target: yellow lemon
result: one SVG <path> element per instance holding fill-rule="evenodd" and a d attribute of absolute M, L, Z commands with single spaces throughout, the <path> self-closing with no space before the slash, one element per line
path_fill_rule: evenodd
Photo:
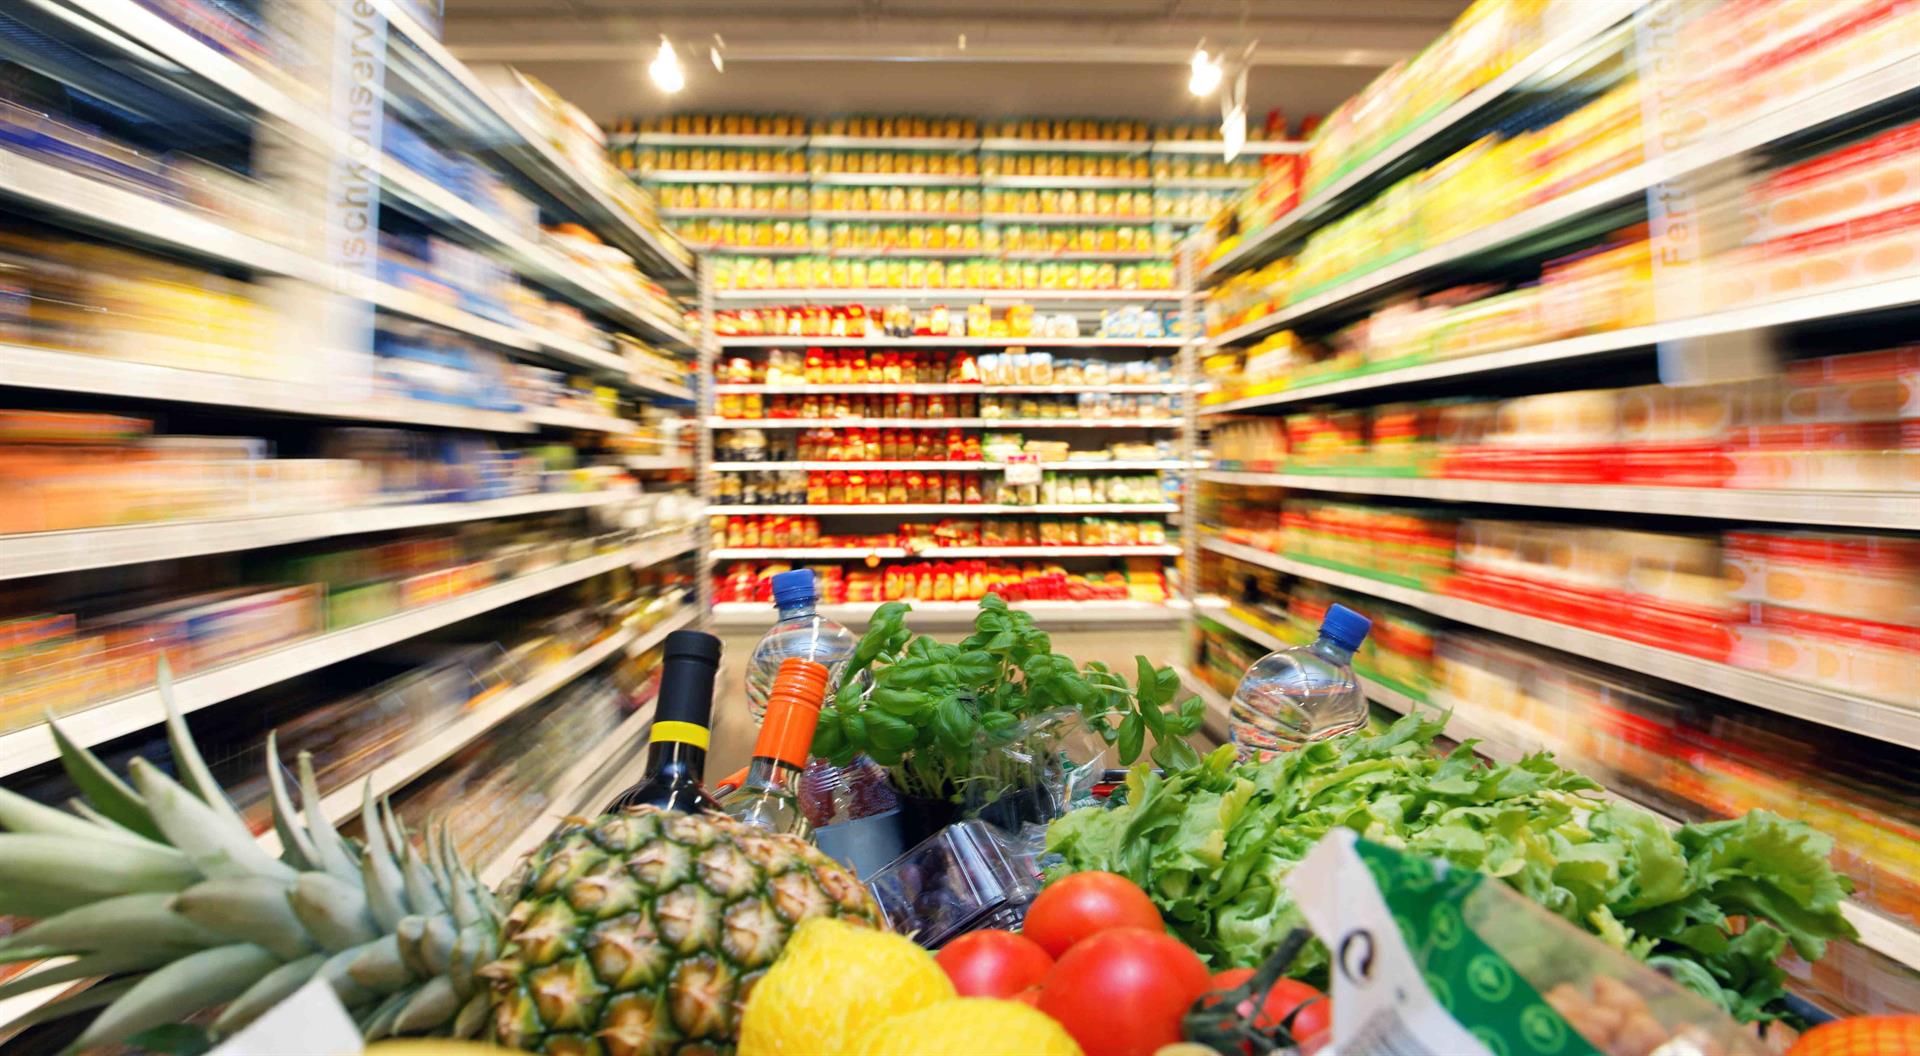
<path fill-rule="evenodd" d="M 902 936 L 827 918 L 810 918 L 799 925 L 777 960 L 753 987 L 742 1018 L 738 1051 L 741 1056 L 823 1056 L 848 1052 L 853 1042 L 875 1023 L 956 996 L 950 980 L 928 952 Z"/>
<path fill-rule="evenodd" d="M 1059 1022 L 1033 1008 L 1019 1002 L 987 998 L 953 998 L 887 1019 L 869 1027 L 850 1051 L 849 1056 L 1082 1056 L 1082 1050 Z"/>

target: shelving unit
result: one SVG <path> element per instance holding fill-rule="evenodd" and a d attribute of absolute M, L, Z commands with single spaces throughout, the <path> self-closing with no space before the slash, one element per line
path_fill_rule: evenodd
<path fill-rule="evenodd" d="M 689 551 L 694 545 L 690 535 L 676 534 L 663 540 L 648 542 L 517 577 L 454 598 L 325 634 L 175 681 L 174 698 L 181 712 L 189 713 L 321 668 L 621 567 L 644 566 Z M 150 690 L 85 708 L 59 718 L 68 737 L 79 746 L 91 746 L 158 724 L 165 715 L 158 691 Z M 0 777 L 55 759 L 57 754 L 49 728 L 44 723 L 0 736 Z"/>
<path fill-rule="evenodd" d="M 333 424 L 367 423 L 532 439 L 537 432 L 623 439 L 638 430 L 626 417 L 572 409 L 476 398 L 464 404 L 382 395 L 374 380 L 373 319 L 513 361 L 558 369 L 621 392 L 627 403 L 695 400 L 685 380 L 622 353 L 621 332 L 672 355 L 696 351 L 675 295 L 693 290 L 694 257 L 627 204 L 641 200 L 620 176 L 567 155 L 513 83 L 467 67 L 394 0 L 310 8 L 316 19 L 357 18 L 379 48 L 365 63 L 377 76 L 371 114 L 329 116 L 327 84 L 305 94 L 267 69 L 221 51 L 221 43 L 136 0 L 65 0 L 8 13 L 16 49 L 57 58 L 46 71 L 113 114 L 117 92 L 144 93 L 127 112 L 165 129 L 164 107 L 179 108 L 190 154 L 224 152 L 260 191 L 259 222 L 216 180 L 195 187 L 206 203 L 184 206 L 134 181 L 112 182 L 70 158 L 55 163 L 19 144 L 0 151 L 0 205 L 39 224 L 225 277 L 248 291 L 250 319 L 271 321 L 240 337 L 226 318 L 195 319 L 219 340 L 257 342 L 262 348 L 191 344 L 192 330 L 113 333 L 110 319 L 72 344 L 13 329 L 0 347 L 0 389 L 24 407 L 161 409 L 216 434 L 225 420 L 304 455 L 304 435 Z M 639 520 L 631 484 L 607 491 L 538 493 L 477 502 L 419 502 L 0 535 L 0 580 L 15 582 L 162 562 L 248 552 L 346 537 L 386 542 L 386 533 L 560 513 Z M 174 681 L 174 701 L 190 714 L 622 569 L 650 567 L 697 551 L 697 531 L 665 522 L 612 548 L 570 547 L 570 560 L 457 594 L 188 673 Z M 617 629 L 571 657 L 493 694 L 372 770 L 374 795 L 391 794 L 607 661 L 705 617 L 691 606 L 648 630 Z M 563 329 L 549 329 L 543 305 L 456 287 L 440 264 L 392 276 L 334 250 L 329 207 L 360 201 L 361 189 L 335 202 L 326 177 L 349 159 L 366 179 L 364 229 L 418 231 L 467 253 L 570 314 Z M 68 711 L 58 721 L 78 745 L 99 746 L 150 731 L 163 715 L 157 691 L 149 689 Z M 498 204 L 400 160 L 399 138 L 377 138 L 404 122 L 418 140 L 520 198 Z M 0 782 L 33 782 L 56 753 L 47 723 L 0 733 Z M 577 223 L 634 264 L 627 272 L 578 255 L 578 245 L 543 232 L 535 221 Z M 286 63 L 325 79 L 363 75 L 329 50 L 330 32 L 274 45 L 320 49 L 310 63 Z M 11 1023 L 69 988 L 56 986 L 0 1001 L 0 1039 Z M 611 461 L 632 446 L 609 448 L 608 463 L 638 474 L 692 468 L 687 457 Z M 325 796 L 320 810 L 337 823 L 359 811 L 360 781 Z M 33 37 L 57 29 L 57 48 Z M 236 467 L 232 490 L 252 489 Z M 144 310 L 130 299 L 114 310 Z"/>
<path fill-rule="evenodd" d="M 1186 603 L 1176 600 L 1165 603 L 1122 601 L 1074 601 L 1038 600 L 1010 602 L 1011 607 L 1028 611 L 1045 620 L 1045 626 L 1055 628 L 1088 625 L 1130 624 L 1165 625 L 1169 611 L 1184 612 Z M 759 628 L 771 625 L 775 614 L 770 606 L 756 603 L 719 602 L 715 607 L 715 623 L 722 628 Z M 914 622 L 971 624 L 980 609 L 976 602 L 912 601 Z M 863 624 L 881 603 L 824 604 L 818 607 L 821 615 L 849 625 Z"/>
<path fill-rule="evenodd" d="M 950 428 L 1127 429 L 1159 429 L 1180 428 L 1180 419 L 1158 418 L 1120 419 L 1007 418 L 898 418 L 734 419 L 711 416 L 706 420 L 709 429 L 804 429 L 834 427 L 909 428 Z"/>
<path fill-rule="evenodd" d="M 1676 265 L 1668 243 L 1722 207 L 1760 216 L 1761 205 L 1741 198 L 1741 182 L 1822 156 L 1860 138 L 1909 122 L 1920 81 L 1920 53 L 1890 47 L 1871 51 L 1873 58 L 1823 70 L 1826 84 L 1809 75 L 1757 96 L 1766 100 L 1717 117 L 1676 149 L 1655 136 L 1676 119 L 1662 107 L 1700 94 L 1696 71 L 1674 71 L 1656 66 L 1662 44 L 1646 34 L 1663 18 L 1660 5 L 1621 0 L 1574 5 L 1547 40 L 1517 53 L 1509 67 L 1489 82 L 1395 135 L 1378 136 L 1372 155 L 1315 160 L 1320 171 L 1333 171 L 1266 226 L 1245 234 L 1200 268 L 1194 285 L 1202 290 L 1300 251 L 1309 237 L 1379 201 L 1382 194 L 1416 173 L 1437 165 L 1502 124 L 1511 131 L 1516 116 L 1584 69 L 1609 70 L 1610 56 L 1625 54 L 1619 64 L 1634 72 L 1649 103 L 1634 114 L 1641 123 L 1641 151 L 1625 150 L 1617 171 L 1553 197 L 1514 199 L 1522 206 L 1501 218 L 1433 243 L 1401 250 L 1396 239 L 1377 246 L 1314 245 L 1330 255 L 1302 259 L 1302 283 L 1289 293 L 1282 269 L 1265 301 L 1231 316 L 1202 346 L 1214 354 L 1245 348 L 1283 330 L 1291 330 L 1311 352 L 1323 336 L 1339 332 L 1352 339 L 1341 351 L 1361 343 L 1357 367 L 1344 358 L 1250 376 L 1238 390 L 1230 380 L 1202 398 L 1196 414 L 1196 430 L 1234 428 L 1214 450 L 1219 459 L 1195 475 L 1199 486 L 1214 489 L 1285 488 L 1282 504 L 1304 502 L 1337 518 L 1353 507 L 1438 519 L 1437 532 L 1454 517 L 1526 522 L 1543 542 L 1554 539 L 1554 526 L 1572 529 L 1619 527 L 1697 537 L 1703 531 L 1751 530 L 1769 539 L 1825 540 L 1837 529 L 1871 531 L 1890 548 L 1910 544 L 1920 520 L 1920 491 L 1827 490 L 1816 485 L 1838 477 L 1813 477 L 1809 488 L 1663 486 L 1550 480 L 1557 472 L 1569 478 L 1582 470 L 1560 468 L 1581 458 L 1546 441 L 1531 445 L 1503 432 L 1494 444 L 1443 436 L 1431 466 L 1416 460 L 1426 473 L 1477 473 L 1481 476 L 1412 476 L 1399 460 L 1383 458 L 1376 473 L 1357 444 L 1350 464 L 1304 452 L 1289 457 L 1284 442 L 1270 443 L 1271 428 L 1247 427 L 1248 418 L 1298 414 L 1302 429 L 1343 430 L 1347 421 L 1378 424 L 1382 405 L 1404 410 L 1404 401 L 1420 401 L 1413 413 L 1444 399 L 1482 400 L 1490 413 L 1521 413 L 1530 395 L 1640 384 L 1657 376 L 1670 383 L 1734 381 L 1766 373 L 1771 359 L 1756 353 L 1738 370 L 1741 354 L 1791 349 L 1793 355 L 1837 353 L 1902 346 L 1912 313 L 1920 304 L 1920 278 L 1895 268 L 1876 281 L 1842 285 L 1866 276 L 1849 274 L 1842 280 L 1816 279 L 1763 292 L 1738 307 L 1730 297 L 1713 302 L 1706 294 L 1722 245 L 1695 237 L 1686 264 Z M 1499 680 L 1499 648 L 1509 648 L 1544 672 L 1553 672 L 1557 662 L 1626 688 L 1623 697 L 1643 690 L 1658 702 L 1642 706 L 1610 699 L 1593 707 L 1553 698 L 1553 688 L 1540 689 L 1540 700 L 1521 705 L 1540 712 L 1540 723 L 1588 724 L 1611 731 L 1600 743 L 1627 740 L 1649 755 L 1643 769 L 1679 750 L 1633 740 L 1643 722 L 1658 730 L 1671 723 L 1676 743 L 1707 754 L 1713 737 L 1748 746 L 1770 737 L 1790 743 L 1799 732 L 1810 741 L 1827 744 L 1822 726 L 1883 743 L 1872 750 L 1894 761 L 1920 746 L 1920 710 L 1853 692 L 1858 681 L 1801 681 L 1684 652 L 1684 643 L 1659 639 L 1640 627 L 1589 622 L 1578 626 L 1476 600 L 1468 578 L 1437 577 L 1422 590 L 1404 576 L 1389 583 L 1350 566 L 1334 567 L 1226 540 L 1245 525 L 1244 539 L 1275 539 L 1282 530 L 1278 511 L 1266 511 L 1211 531 L 1190 533 L 1197 552 L 1188 556 L 1200 576 L 1217 574 L 1222 558 L 1287 575 L 1302 585 L 1298 598 L 1270 598 L 1274 605 L 1319 605 L 1329 587 L 1349 605 L 1377 599 L 1379 616 L 1401 633 L 1436 636 L 1469 656 L 1476 643 L 1491 643 L 1486 677 Z M 1422 298 L 1489 280 L 1495 290 L 1518 287 L 1535 274 L 1528 267 L 1550 261 L 1582 261 L 1589 245 L 1616 246 L 1622 236 L 1605 236 L 1644 218 L 1651 223 L 1653 322 L 1611 329 L 1554 327 L 1551 319 L 1536 327 L 1539 337 L 1527 341 L 1520 326 L 1504 327 L 1503 307 L 1489 300 L 1485 320 L 1461 310 L 1458 332 L 1447 331 L 1434 345 L 1450 344 L 1451 358 L 1419 357 L 1368 360 L 1364 341 L 1379 334 L 1348 325 L 1390 305 L 1425 310 L 1448 301 Z M 1794 459 L 1793 431 L 1835 427 L 1797 403 L 1798 411 L 1773 419 L 1758 411 L 1739 419 L 1740 439 L 1704 440 L 1674 456 L 1675 469 L 1683 469 L 1690 453 L 1723 451 L 1734 480 L 1750 481 L 1771 422 L 1780 421 L 1781 458 Z M 1481 754 L 1508 761 L 1545 746 L 1532 727 L 1462 701 L 1447 723 L 1450 737 L 1481 740 Z M 1844 907 L 1865 946 L 1909 969 L 1920 967 L 1920 928 L 1855 902 Z M 1195 614 L 1261 651 L 1291 644 L 1219 600 L 1197 597 Z M 1855 794 L 1862 826 L 1888 826 L 1888 793 L 1828 791 L 1816 780 L 1807 797 L 1831 796 L 1843 811 Z M 1743 778 L 1724 774 L 1727 785 L 1713 793 L 1733 801 L 1795 795 L 1800 789 L 1756 778 L 1754 788 L 1741 791 Z M 1367 697 L 1390 710 L 1434 709 L 1391 686 L 1362 678 Z M 1628 467 L 1653 466 L 1666 450 L 1654 444 L 1594 444 L 1594 452 L 1617 448 Z M 1269 580 L 1247 578 L 1247 569 L 1208 582 L 1267 594 Z M 1225 489 L 1195 502 L 1213 501 L 1216 509 L 1236 509 L 1246 501 L 1242 494 Z M 1350 543 L 1361 548 L 1400 546 L 1356 528 Z M 1674 758 L 1666 764 L 1716 780 L 1711 765 Z M 1627 588 L 1662 600 L 1683 591 L 1649 583 Z M 1214 712 L 1226 702 L 1195 678 L 1190 682 Z M 1849 639 L 1838 634 L 1824 645 L 1847 657 Z M 1234 308 L 1260 291 L 1240 289 L 1226 295 Z M 1804 445 L 1807 460 L 1832 454 L 1828 447 Z M 1436 673 L 1463 653 L 1443 653 L 1433 662 Z M 1521 569 L 1546 558 L 1515 554 L 1512 561 Z M 1404 649 L 1418 660 L 1418 644 L 1379 644 L 1378 648 Z M 1844 611 L 1810 604 L 1815 619 Z M 1808 37 L 1805 45 L 1816 52 L 1833 41 Z M 1848 427 L 1875 417 L 1864 411 L 1844 420 Z M 1661 705 L 1682 709 L 1680 718 L 1655 714 Z M 1781 399 L 1802 398 L 1813 382 L 1795 382 L 1802 387 Z M 1402 347 L 1413 343 L 1399 331 L 1387 338 Z M 1473 559 L 1498 566 L 1500 558 L 1477 552 Z M 1447 676 L 1477 685 L 1458 667 Z M 1729 617 L 1723 631 L 1736 634 L 1739 622 Z M 1532 612 L 1559 612 L 1546 600 Z M 1631 273 L 1606 278 L 1634 284 Z M 1826 383 L 1838 387 L 1854 379 L 1837 377 Z M 1675 518 L 1648 526 L 1640 518 Z M 1897 580 L 1907 573 L 1889 570 L 1884 576 Z M 1507 471 L 1514 479 L 1483 479 Z M 1457 464 L 1446 460 L 1456 449 L 1462 456 Z M 1775 480 L 1794 479 L 1784 467 Z M 1697 274 L 1687 268 L 1705 260 Z M 1637 549 L 1623 561 L 1643 557 Z M 1719 597 L 1703 586 L 1704 598 Z"/>

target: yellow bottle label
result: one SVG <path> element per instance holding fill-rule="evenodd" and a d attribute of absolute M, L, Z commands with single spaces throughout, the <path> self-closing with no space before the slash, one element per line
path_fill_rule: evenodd
<path fill-rule="evenodd" d="M 707 750 L 710 742 L 710 730 L 706 726 L 680 721 L 661 721 L 653 724 L 649 743 L 670 742 L 686 743 L 703 750 Z"/>

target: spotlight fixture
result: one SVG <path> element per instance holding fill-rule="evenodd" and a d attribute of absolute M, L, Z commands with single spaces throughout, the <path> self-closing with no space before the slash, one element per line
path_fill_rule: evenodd
<path fill-rule="evenodd" d="M 1190 93 L 1198 97 L 1204 97 L 1215 91 L 1223 80 L 1223 69 L 1219 60 L 1209 56 L 1204 47 L 1197 48 L 1191 60 L 1191 71 L 1188 85 Z"/>
<path fill-rule="evenodd" d="M 658 51 L 648 68 L 650 78 L 656 87 L 669 94 L 676 93 L 685 87 L 685 72 L 668 38 L 662 34 Z"/>

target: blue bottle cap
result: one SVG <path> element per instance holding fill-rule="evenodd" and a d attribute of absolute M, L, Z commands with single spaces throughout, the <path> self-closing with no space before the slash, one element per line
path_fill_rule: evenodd
<path fill-rule="evenodd" d="M 811 569 L 798 569 L 776 574 L 772 579 L 772 595 L 775 606 L 782 609 L 805 603 L 811 603 L 816 599 L 815 574 Z"/>
<path fill-rule="evenodd" d="M 1350 651 L 1357 650 L 1365 640 L 1371 628 L 1370 619 L 1340 604 L 1331 604 L 1324 617 L 1320 633 Z"/>

